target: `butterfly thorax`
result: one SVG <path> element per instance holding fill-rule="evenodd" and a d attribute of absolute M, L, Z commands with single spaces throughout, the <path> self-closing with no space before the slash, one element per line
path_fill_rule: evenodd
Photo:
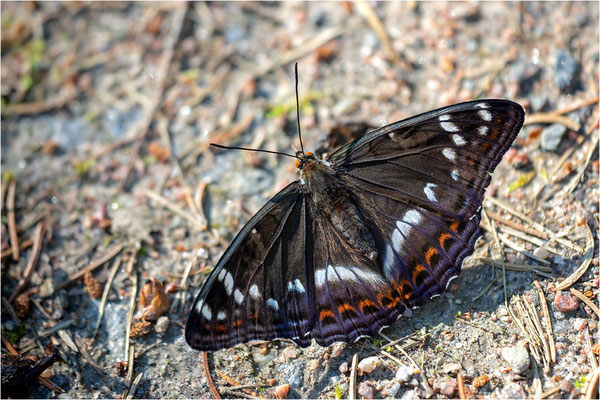
<path fill-rule="evenodd" d="M 301 157 L 298 167 L 301 176 L 300 181 L 303 192 L 307 194 L 318 217 L 315 222 L 327 228 L 333 227 L 335 231 L 351 249 L 357 250 L 369 260 L 376 262 L 378 255 L 374 240 L 365 222 L 364 218 L 355 204 L 352 187 L 342 180 L 341 171 L 337 171 L 329 162 L 317 159 L 312 153 L 307 152 L 306 156 Z"/>

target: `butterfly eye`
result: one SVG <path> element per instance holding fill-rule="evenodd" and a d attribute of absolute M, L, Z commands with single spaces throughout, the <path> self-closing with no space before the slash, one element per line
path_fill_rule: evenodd
<path fill-rule="evenodd" d="M 296 163 L 295 161 L 296 168 L 300 168 L 301 164 L 301 161 L 300 160 L 296 160 Z"/>
<path fill-rule="evenodd" d="M 314 153 L 310 152 L 306 152 L 306 156 L 309 157 L 314 157 Z"/>

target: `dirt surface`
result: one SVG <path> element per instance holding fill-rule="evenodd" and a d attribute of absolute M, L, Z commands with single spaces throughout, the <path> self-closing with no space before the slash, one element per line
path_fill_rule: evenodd
<path fill-rule="evenodd" d="M 458 398 L 460 389 L 480 398 L 523 398 L 546 392 L 547 397 L 584 398 L 598 362 L 598 314 L 569 290 L 576 289 L 593 307 L 599 297 L 598 228 L 598 137 L 599 11 L 597 2 L 555 3 L 256 3 L 2 3 L 2 336 L 24 355 L 41 357 L 57 346 L 62 357 L 46 374 L 62 395 L 35 383 L 21 395 L 26 397 L 143 398 L 212 398 L 198 352 L 187 347 L 182 333 L 186 315 L 201 284 L 242 224 L 272 195 L 296 178 L 293 163 L 286 157 L 207 148 L 209 142 L 291 152 L 298 145 L 295 125 L 293 61 L 299 61 L 301 116 L 305 148 L 314 149 L 342 143 L 350 138 L 331 133 L 333 127 L 362 122 L 376 127 L 438 107 L 477 98 L 509 98 L 527 109 L 526 126 L 496 171 L 484 205 L 486 233 L 447 292 L 384 331 L 381 337 L 323 348 L 316 345 L 303 349 L 284 341 L 242 346 L 209 354 L 210 374 L 224 397 L 348 398 L 354 354 L 362 361 L 356 379 L 357 397 Z M 169 322 L 151 323 L 149 334 L 125 341 L 134 304 L 133 330 L 139 332 L 140 294 L 154 300 L 157 289 L 144 283 L 153 278 L 163 282 L 169 304 L 157 300 L 152 313 L 166 307 Z M 493 267 L 492 259 L 521 266 L 522 271 L 506 270 L 507 310 L 501 269 Z M 585 273 L 561 292 L 554 289 L 580 267 Z M 547 336 L 547 326 L 536 280 L 548 305 L 552 333 Z M 11 251 L 11 229 L 23 249 Z M 129 375 L 125 363 L 131 351 L 135 363 Z M 85 279 L 76 273 L 98 264 Z M 550 337 L 554 340 L 556 356 L 552 361 Z M 113 253 L 103 264 L 93 262 Z"/>

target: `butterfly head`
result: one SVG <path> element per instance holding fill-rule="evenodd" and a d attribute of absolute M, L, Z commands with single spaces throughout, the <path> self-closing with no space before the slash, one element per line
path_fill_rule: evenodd
<path fill-rule="evenodd" d="M 316 159 L 314 153 L 310 152 L 303 153 L 302 151 L 297 151 L 296 154 L 297 159 L 296 162 L 296 166 L 299 170 L 303 170 L 307 164 L 308 164 L 315 161 Z"/>

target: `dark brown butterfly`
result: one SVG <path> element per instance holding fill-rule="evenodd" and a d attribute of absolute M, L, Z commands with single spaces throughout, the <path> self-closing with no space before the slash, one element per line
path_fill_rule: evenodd
<path fill-rule="evenodd" d="M 408 310 L 445 291 L 449 282 L 459 274 L 463 260 L 471 254 L 480 235 L 481 204 L 493 171 L 518 134 L 524 120 L 524 110 L 519 104 L 506 100 L 479 100 L 441 108 L 382 127 L 340 148 L 323 161 L 302 150 L 296 154 L 300 178 L 275 195 L 241 230 L 227 249 L 203 286 L 188 317 L 185 333 L 187 343 L 193 348 L 206 351 L 222 349 L 250 341 L 287 338 L 302 346 L 308 346 L 313 338 L 323 347 L 338 341 L 352 342 L 364 336 L 374 336 Z"/>

